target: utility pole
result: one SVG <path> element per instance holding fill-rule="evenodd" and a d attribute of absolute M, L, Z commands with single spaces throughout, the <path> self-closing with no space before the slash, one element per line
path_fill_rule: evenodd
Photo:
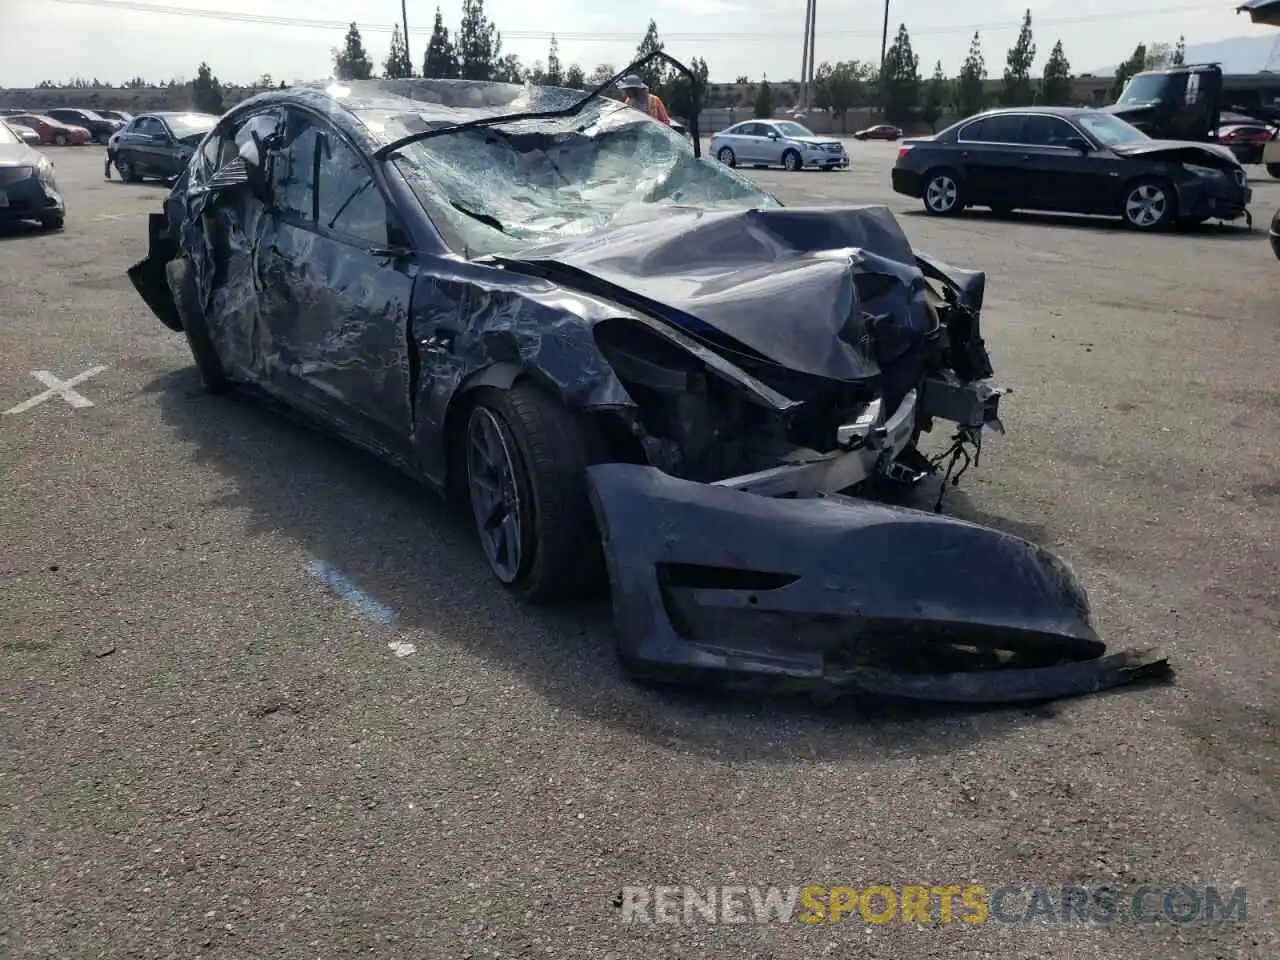
<path fill-rule="evenodd" d="M 409 50 L 409 40 L 407 16 L 407 0 L 401 0 L 402 10 L 402 17 L 404 36 L 404 45 L 406 56 L 406 60 L 409 64 L 413 63 L 412 57 Z"/>
<path fill-rule="evenodd" d="M 800 78 L 801 84 L 801 108 L 807 111 L 810 103 L 809 68 L 811 53 L 811 26 L 815 0 L 806 0 L 806 6 L 804 30 L 804 46 Z"/>
<path fill-rule="evenodd" d="M 887 50 L 887 37 L 889 25 L 889 16 L 890 0 L 884 0 L 884 10 L 882 36 L 882 41 L 880 57 L 880 73 L 883 75 L 885 61 Z"/>
<path fill-rule="evenodd" d="M 808 45 L 809 49 L 808 89 L 813 90 L 816 65 L 816 0 L 809 0 L 810 5 Z"/>

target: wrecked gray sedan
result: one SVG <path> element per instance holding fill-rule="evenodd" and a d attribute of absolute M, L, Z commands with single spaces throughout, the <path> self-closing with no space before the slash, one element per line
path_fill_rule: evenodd
<path fill-rule="evenodd" d="M 984 430 L 997 427 L 1000 395 L 979 329 L 985 278 L 918 255 L 886 208 L 789 209 L 733 170 L 699 155 L 695 115 L 692 139 L 596 93 L 459 81 L 366 81 L 268 92 L 239 105 L 220 120 L 151 222 L 149 256 L 129 270 L 136 289 L 163 323 L 185 335 L 206 388 L 258 390 L 452 496 L 470 512 L 492 574 L 520 597 L 540 602 L 611 586 L 621 660 L 635 675 L 677 680 L 731 677 L 950 700 L 1042 699 L 1119 684 L 1153 669 L 1132 655 L 1103 656 L 1084 591 L 1066 566 L 1033 543 L 956 519 L 845 496 L 874 480 L 911 485 L 943 467 L 916 448 L 921 433 L 946 420 L 954 431 L 946 472 L 978 450 Z"/>

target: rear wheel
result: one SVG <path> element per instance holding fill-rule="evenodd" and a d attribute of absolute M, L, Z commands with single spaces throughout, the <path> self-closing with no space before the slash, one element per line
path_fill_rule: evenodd
<path fill-rule="evenodd" d="M 964 210 L 964 199 L 959 177 L 952 169 L 942 169 L 929 172 L 926 176 L 922 200 L 927 213 L 938 216 L 955 216 Z"/>
<path fill-rule="evenodd" d="M 1127 185 L 1121 213 L 1127 225 L 1135 230 L 1154 231 L 1166 227 L 1177 219 L 1176 199 L 1171 186 L 1165 181 L 1153 178 L 1141 178 Z"/>
<path fill-rule="evenodd" d="M 723 164 L 729 167 L 736 167 L 736 158 L 732 149 L 726 146 L 720 149 L 717 155 L 718 160 Z"/>
<path fill-rule="evenodd" d="M 467 493 L 481 546 L 491 571 L 508 589 L 529 602 L 547 602 L 583 593 L 603 585 L 606 580 L 602 546 L 588 495 L 586 468 L 596 447 L 590 428 L 530 381 L 517 381 L 510 389 L 484 388 L 478 390 L 462 435 L 461 465 L 466 471 Z"/>
<path fill-rule="evenodd" d="M 69 141 L 65 134 L 57 133 L 53 138 L 53 144 L 60 146 L 66 146 Z"/>
<path fill-rule="evenodd" d="M 1267 163 L 1265 166 L 1266 171 L 1272 178 L 1280 179 L 1280 163 Z"/>

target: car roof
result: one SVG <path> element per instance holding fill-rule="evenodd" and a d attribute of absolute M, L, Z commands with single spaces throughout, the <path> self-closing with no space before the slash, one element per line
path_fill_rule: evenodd
<path fill-rule="evenodd" d="M 1100 112 L 1088 107 L 1038 106 L 1028 106 L 1026 107 L 1011 107 L 990 109 L 967 119 L 977 119 L 983 117 L 1002 115 L 1042 115 L 1057 116 L 1066 118 Z"/>
<path fill-rule="evenodd" d="M 563 109 L 581 100 L 587 93 L 578 89 L 478 81 L 413 78 L 397 79 L 387 78 L 355 81 L 325 81 L 266 91 L 234 107 L 235 114 L 264 107 L 292 104 L 310 108 L 326 114 L 337 127 L 372 152 L 404 135 L 404 123 L 388 124 L 392 118 L 411 117 L 410 125 L 424 129 L 519 113 Z M 626 109 L 622 103 L 606 99 L 619 110 Z"/>

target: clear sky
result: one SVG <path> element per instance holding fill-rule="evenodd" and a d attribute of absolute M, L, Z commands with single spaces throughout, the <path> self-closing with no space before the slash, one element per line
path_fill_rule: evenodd
<path fill-rule="evenodd" d="M 120 82 L 139 74 L 149 79 L 190 78 L 202 59 L 226 82 L 248 82 L 265 73 L 286 81 L 322 79 L 331 73 L 331 49 L 341 42 L 345 23 L 357 20 L 375 62 L 385 58 L 391 24 L 401 18 L 398 0 L 77 0 L 0 0 L 6 8 L 0 33 L 0 86 L 18 87 L 74 76 Z M 613 3 L 603 0 L 488 0 L 485 8 L 503 36 L 503 52 L 516 52 L 526 64 L 545 58 L 551 33 L 557 33 L 562 61 L 580 63 L 588 73 L 601 62 L 625 67 L 652 16 L 670 52 L 681 59 L 704 56 L 714 81 L 731 81 L 739 75 L 785 80 L 799 74 L 804 10 L 803 0 L 654 0 L 649 5 Z M 1233 37 L 1280 33 L 1274 28 L 1253 26 L 1228 3 L 1199 0 L 1048 0 L 1032 8 L 1039 69 L 1055 40 L 1060 38 L 1076 72 L 1122 61 L 1139 41 L 1173 43 L 1181 33 L 1190 44 Z M 1025 7 L 1015 2 L 964 3 L 951 0 L 891 0 L 890 35 L 905 22 L 926 75 L 939 58 L 950 75 L 958 71 L 974 28 L 981 30 L 989 75 L 999 76 Z M 817 60 L 878 60 L 883 9 L 881 0 L 819 0 Z M 411 54 L 419 65 L 436 9 L 435 0 L 408 0 Z M 456 29 L 460 10 L 459 0 L 441 3 L 447 27 Z"/>

